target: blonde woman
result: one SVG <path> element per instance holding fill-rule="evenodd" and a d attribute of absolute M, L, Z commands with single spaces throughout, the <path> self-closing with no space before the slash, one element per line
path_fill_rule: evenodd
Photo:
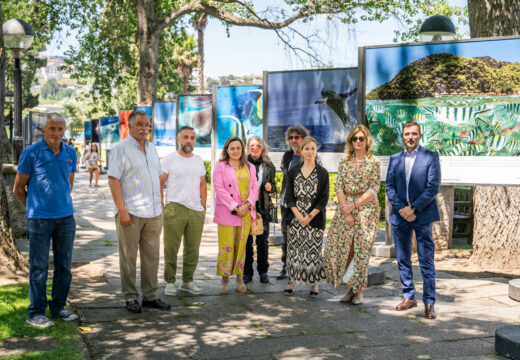
<path fill-rule="evenodd" d="M 325 212 L 329 194 L 329 178 L 327 170 L 317 163 L 317 141 L 311 137 L 305 137 L 300 148 L 303 159 L 303 163 L 294 167 L 288 172 L 286 202 L 291 211 L 287 218 L 288 227 L 287 246 L 287 270 L 290 280 L 288 286 L 284 291 L 286 295 L 293 295 L 295 283 L 310 285 L 310 297 L 318 297 L 318 284 L 325 279 L 324 265 L 321 253 L 324 231 L 326 223 L 326 216 Z"/>
<path fill-rule="evenodd" d="M 379 216 L 379 205 L 377 197 L 381 180 L 380 175 L 380 163 L 372 154 L 373 140 L 368 129 L 362 125 L 358 125 L 349 133 L 345 150 L 346 155 L 339 163 L 337 176 L 336 189 L 338 200 L 338 208 L 330 225 L 327 237 L 327 241 L 324 253 L 325 269 L 328 282 L 339 288 L 346 272 L 347 284 L 350 288 L 347 294 L 341 298 L 342 302 L 352 301 L 353 304 L 361 304 L 363 299 L 362 289 L 367 285 L 368 271 L 368 264 L 377 229 L 377 223 Z"/>

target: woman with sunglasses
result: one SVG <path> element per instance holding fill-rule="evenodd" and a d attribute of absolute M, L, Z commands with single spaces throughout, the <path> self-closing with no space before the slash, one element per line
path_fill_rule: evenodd
<path fill-rule="evenodd" d="M 351 302 L 356 305 L 362 303 L 363 297 L 362 289 L 367 285 L 368 271 L 368 264 L 377 229 L 377 223 L 379 216 L 379 205 L 377 197 L 381 180 L 379 160 L 373 156 L 373 140 L 368 129 L 362 125 L 358 125 L 348 135 L 345 151 L 347 155 L 339 162 L 336 185 L 336 191 L 338 199 L 338 207 L 329 228 L 326 245 L 324 253 L 325 269 L 328 282 L 338 288 L 344 280 L 350 289 L 339 301 L 344 302 Z"/>
<path fill-rule="evenodd" d="M 221 287 L 221 293 L 226 294 L 228 290 L 229 277 L 236 274 L 236 289 L 237 293 L 243 293 L 247 290 L 242 277 L 244 271 L 245 255 L 245 249 L 251 226 L 255 219 L 255 206 L 258 196 L 258 190 L 255 166 L 248 162 L 245 153 L 244 144 L 240 138 L 232 137 L 227 139 L 213 174 L 213 181 L 216 198 L 215 202 L 214 221 L 218 226 L 218 247 L 217 274 L 222 276 Z"/>

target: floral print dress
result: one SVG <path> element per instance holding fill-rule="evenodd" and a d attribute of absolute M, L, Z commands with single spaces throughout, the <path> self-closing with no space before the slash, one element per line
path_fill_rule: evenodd
<path fill-rule="evenodd" d="M 357 209 L 353 209 L 354 226 L 347 226 L 345 219 L 338 207 L 329 228 L 324 254 L 326 278 L 328 282 L 339 288 L 346 270 L 350 246 L 354 245 L 354 273 L 347 284 L 355 294 L 361 288 L 366 286 L 368 275 L 368 264 L 376 233 L 380 209 L 376 196 L 371 201 Z M 365 157 L 362 162 L 357 165 L 354 158 L 350 160 L 342 159 L 339 163 L 336 186 L 336 193 L 343 190 L 347 203 L 352 203 L 368 190 L 373 189 L 378 193 L 381 179 L 379 159 L 372 157 Z"/>

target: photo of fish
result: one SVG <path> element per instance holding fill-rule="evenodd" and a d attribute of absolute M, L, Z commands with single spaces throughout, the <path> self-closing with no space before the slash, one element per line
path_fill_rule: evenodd
<path fill-rule="evenodd" d="M 212 95 L 179 95 L 177 100 L 178 106 L 178 129 L 186 125 L 195 128 L 196 137 L 195 147 L 211 147 L 212 125 Z"/>
<path fill-rule="evenodd" d="M 263 137 L 263 91 L 261 85 L 247 85 L 243 86 L 220 86 L 216 88 L 216 127 L 217 149 L 222 149 L 226 141 L 229 137 L 236 136 L 240 138 L 245 142 L 252 136 L 256 136 Z"/>
<path fill-rule="evenodd" d="M 128 127 L 128 118 L 132 110 L 121 110 L 119 118 L 120 118 L 119 133 L 120 140 L 121 140 L 127 137 L 129 128 Z"/>
<path fill-rule="evenodd" d="M 99 139 L 100 137 L 100 143 L 104 151 L 105 150 L 111 150 L 114 145 L 119 142 L 119 117 L 115 116 L 113 117 L 101 117 L 99 120 L 100 134 Z"/>
<path fill-rule="evenodd" d="M 520 38 L 503 38 L 478 41 L 462 41 L 427 44 L 410 44 L 364 48 L 365 94 L 364 118 L 375 139 L 374 150 L 377 155 L 390 155 L 402 149 L 402 123 L 411 120 L 417 121 L 421 126 L 423 135 L 421 145 L 444 156 L 520 156 L 520 49 Z"/>
<path fill-rule="evenodd" d="M 270 72 L 265 74 L 264 82 L 266 89 L 266 100 L 267 140 L 273 152 L 283 152 L 287 150 L 284 134 L 286 129 L 290 126 L 300 124 L 307 128 L 318 143 L 320 152 L 343 153 L 346 138 L 349 132 L 357 123 L 357 68 L 341 68 L 336 69 L 323 69 L 296 71 Z"/>
<path fill-rule="evenodd" d="M 153 105 L 153 135 L 154 143 L 157 148 L 160 157 L 164 156 L 171 152 L 175 151 L 176 147 L 176 101 L 171 101 L 167 102 L 155 102 Z"/>

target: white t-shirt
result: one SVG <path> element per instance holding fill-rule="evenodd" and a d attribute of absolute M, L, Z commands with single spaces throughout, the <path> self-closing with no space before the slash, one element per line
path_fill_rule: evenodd
<path fill-rule="evenodd" d="M 161 168 L 163 173 L 167 173 L 168 177 L 166 187 L 165 203 L 173 202 L 181 204 L 192 210 L 199 211 L 203 211 L 204 209 L 201 203 L 200 188 L 200 183 L 201 177 L 205 175 L 206 171 L 202 158 L 195 154 L 188 158 L 184 157 L 177 152 L 175 152 L 166 156 L 161 162 Z"/>

